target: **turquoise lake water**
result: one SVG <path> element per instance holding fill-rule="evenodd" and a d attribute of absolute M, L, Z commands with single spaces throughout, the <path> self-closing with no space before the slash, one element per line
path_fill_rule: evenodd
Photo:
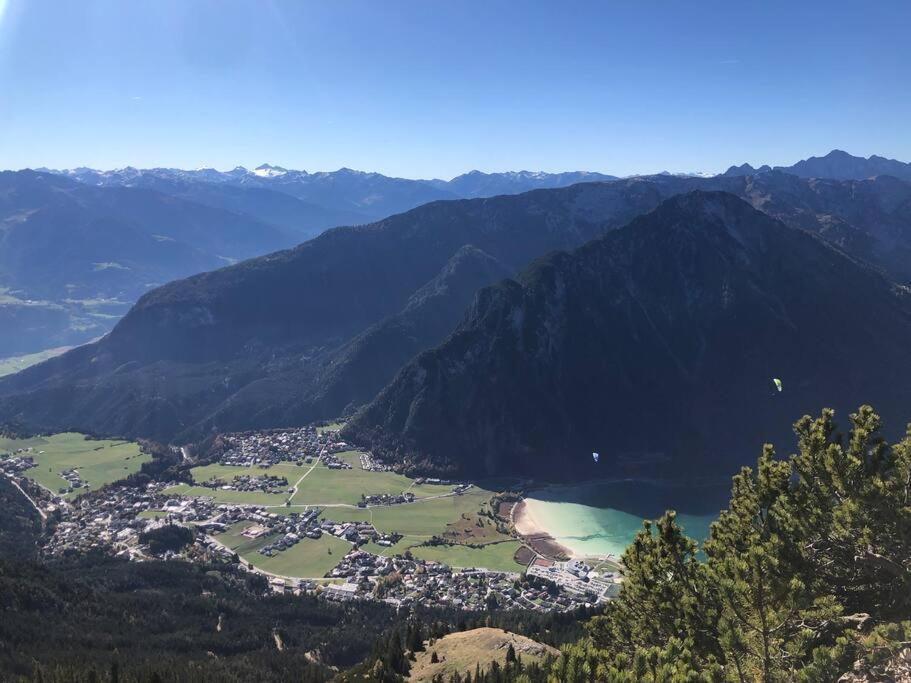
<path fill-rule="evenodd" d="M 730 485 L 680 486 L 645 481 L 624 480 L 597 482 L 572 486 L 553 486 L 529 492 L 527 499 L 529 511 L 539 526 L 576 555 L 613 555 L 619 557 L 641 528 L 644 519 L 657 519 L 668 509 L 676 509 L 678 522 L 689 536 L 700 541 L 706 537 L 711 523 L 726 505 Z"/>

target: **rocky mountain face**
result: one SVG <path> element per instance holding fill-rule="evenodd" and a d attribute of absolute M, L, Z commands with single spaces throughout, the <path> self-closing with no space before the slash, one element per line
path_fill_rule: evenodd
<path fill-rule="evenodd" d="M 745 163 L 739 166 L 732 166 L 722 175 L 728 177 L 735 176 L 749 176 L 761 173 L 766 173 L 772 170 L 770 166 L 766 165 L 763 165 L 758 168 L 754 168 L 749 163 Z"/>
<path fill-rule="evenodd" d="M 866 158 L 852 155 L 842 150 L 834 150 L 821 157 L 811 157 L 789 166 L 776 166 L 774 170 L 806 178 L 814 178 L 834 180 L 862 180 L 880 176 L 890 176 L 905 180 L 911 180 L 911 164 L 875 155 Z M 722 176 L 743 176 L 769 172 L 774 169 L 767 165 L 756 168 L 747 163 L 737 166 L 731 166 Z"/>
<path fill-rule="evenodd" d="M 339 415 L 368 401 L 412 356 L 445 340 L 476 290 L 520 270 L 550 251 L 573 249 L 654 209 L 666 198 L 699 189 L 732 192 L 790 227 L 814 232 L 856 257 L 874 261 L 890 252 L 885 244 L 904 245 L 911 233 L 911 184 L 885 177 L 861 181 L 820 181 L 774 172 L 754 176 L 703 178 L 664 176 L 574 185 L 566 188 L 484 199 L 435 202 L 373 224 L 331 230 L 301 246 L 166 285 L 145 295 L 106 338 L 0 382 L 0 422 L 54 430 L 76 426 L 99 433 L 184 441 L 218 430 L 281 426 Z"/>
<path fill-rule="evenodd" d="M 309 173 L 265 165 L 251 171 L 239 167 L 232 171 L 128 168 L 105 172 L 83 168 L 66 171 L 20 171 L 0 174 L 0 320 L 18 333 L 0 341 L 0 358 L 83 342 L 106 333 L 142 293 L 169 281 L 297 244 L 335 226 L 365 224 L 434 200 L 521 192 L 539 187 L 562 186 L 584 179 L 607 179 L 611 177 L 584 173 L 548 174 L 537 173 L 469 174 L 452 183 L 401 179 L 344 169 L 329 173 Z"/>
<path fill-rule="evenodd" d="M 886 175 L 911 181 L 911 164 L 875 155 L 866 158 L 855 156 L 841 150 L 834 150 L 822 157 L 812 157 L 801 161 L 789 167 L 779 167 L 775 169 L 803 177 L 825 178 L 839 180 L 857 180 Z"/>
<path fill-rule="evenodd" d="M 777 171 L 749 176 L 714 178 L 692 188 L 721 190 L 740 196 L 758 209 L 788 224 L 814 233 L 847 252 L 881 269 L 892 278 L 903 283 L 911 283 L 911 182 L 902 181 L 890 176 L 881 176 L 869 179 L 840 181 L 827 179 L 803 178 Z"/>
<path fill-rule="evenodd" d="M 371 225 L 334 229 L 293 249 L 169 284 L 143 296 L 106 338 L 0 382 L 2 419 L 42 428 L 75 423 L 95 432 L 151 436 L 158 439 L 193 438 L 208 430 L 292 424 L 322 416 L 313 409 L 314 377 L 331 373 L 331 363 L 349 342 L 386 318 L 402 313 L 412 317 L 420 310 L 421 288 L 439 275 L 462 247 L 472 245 L 513 273 L 544 252 L 575 247 L 649 209 L 656 202 L 656 189 L 643 182 L 627 187 L 608 184 L 582 184 L 557 191 L 538 191 L 519 196 L 432 203 Z M 419 346 L 437 341 L 437 332 L 421 332 Z M 353 400 L 348 396 L 331 405 L 335 415 Z M 482 268 L 476 287 L 489 282 Z M 400 349 L 386 347 L 394 358 Z"/>
<path fill-rule="evenodd" d="M 763 440 L 781 435 L 793 416 L 833 404 L 842 411 L 870 401 L 896 425 L 911 399 L 911 368 L 906 360 L 911 337 L 911 293 L 811 234 L 790 228 L 728 193 L 694 192 L 668 199 L 654 211 L 570 253 L 554 254 L 535 263 L 517 278 L 482 290 L 454 333 L 441 345 L 416 357 L 346 428 L 347 436 L 416 469 L 487 475 L 523 473 L 558 478 L 609 476 L 613 463 L 645 456 L 658 457 L 663 473 L 725 473 L 756 455 Z M 781 378 L 784 391 L 778 392 L 772 378 Z M 592 451 L 601 453 L 600 463 L 593 463 Z"/>
<path fill-rule="evenodd" d="M 318 405 L 322 414 L 340 413 L 367 403 L 384 387 L 401 367 L 417 354 L 442 342 L 455 327 L 478 290 L 512 275 L 514 270 L 470 244 L 458 250 L 437 275 L 413 294 L 400 312 L 373 325 L 347 343 L 320 369 L 313 382 L 314 392 L 307 400 Z"/>

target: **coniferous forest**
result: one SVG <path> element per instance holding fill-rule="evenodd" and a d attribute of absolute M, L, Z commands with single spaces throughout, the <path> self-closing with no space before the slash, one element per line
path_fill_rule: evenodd
<path fill-rule="evenodd" d="M 34 550 L 41 523 L 14 488 L 2 482 L 3 528 L 0 537 L 0 666 L 4 679 L 53 681 L 290 680 L 404 680 L 415 654 L 449 632 L 494 625 L 562 648 L 560 657 L 544 663 L 524 665 L 520 657 L 451 680 L 474 683 L 482 681 L 831 681 L 850 671 L 865 680 L 896 680 L 906 662 L 911 630 L 911 431 L 894 444 L 880 436 L 881 419 L 866 405 L 850 416 L 848 429 L 840 432 L 831 411 L 795 423 L 796 452 L 781 458 L 769 444 L 752 467 L 733 476 L 730 501 L 701 547 L 683 534 L 672 511 L 646 524 L 624 554 L 625 578 L 620 596 L 599 613 L 539 614 L 512 612 L 471 613 L 429 609 L 401 613 L 381 603 L 335 604 L 311 597 L 271 596 L 263 578 L 181 562 L 130 563 L 99 555 L 42 562 Z"/>

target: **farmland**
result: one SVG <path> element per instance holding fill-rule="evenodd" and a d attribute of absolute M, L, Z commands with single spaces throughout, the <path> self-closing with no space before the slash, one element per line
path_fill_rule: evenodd
<path fill-rule="evenodd" d="M 321 436 L 314 427 L 223 435 L 214 446 L 214 455 L 194 466 L 193 455 L 183 454 L 184 469 L 159 479 L 143 479 L 140 486 L 125 485 L 96 489 L 137 470 L 148 459 L 133 442 L 89 440 L 77 433 L 18 440 L 0 439 L 0 453 L 11 452 L 0 463 L 4 475 L 14 480 L 30 478 L 70 499 L 86 489 L 95 492 L 75 505 L 59 505 L 59 499 L 42 491 L 29 501 L 37 508 L 46 505 L 61 518 L 43 549 L 53 556 L 104 549 L 114 555 L 145 561 L 151 556 L 174 557 L 266 573 L 272 592 L 311 592 L 339 601 L 381 599 L 395 605 L 445 605 L 461 609 L 567 609 L 604 598 L 614 584 L 601 582 L 592 591 L 579 577 L 588 567 L 549 565 L 539 571 L 553 574 L 569 588 L 543 592 L 522 578 L 535 553 L 510 534 L 503 519 L 493 514 L 493 489 L 470 483 L 415 479 L 393 472 L 373 454 L 354 451 L 332 431 Z M 168 524 L 194 528 L 192 542 L 176 550 L 154 543 L 177 533 Z M 524 550 L 523 562 L 513 559 Z"/>
<path fill-rule="evenodd" d="M 257 551 L 269 542 L 268 536 L 250 540 L 241 534 L 250 525 L 242 522 L 217 537 L 219 541 L 233 550 L 244 560 L 264 571 L 282 576 L 321 578 L 336 565 L 351 548 L 351 544 L 345 541 L 329 535 L 324 535 L 318 539 L 303 538 L 297 545 L 272 557 L 261 556 Z"/>
<path fill-rule="evenodd" d="M 494 571 L 518 572 L 524 568 L 513 560 L 513 556 L 521 545 L 518 541 L 509 540 L 487 544 L 478 548 L 460 545 L 420 546 L 410 548 L 413 556 L 424 560 L 437 562 L 451 566 L 463 568 L 472 567 L 481 567 Z"/>
<path fill-rule="evenodd" d="M 11 452 L 21 448 L 32 448 L 28 455 L 32 457 L 37 466 L 26 471 L 26 477 L 65 498 L 72 498 L 87 490 L 95 490 L 106 484 L 112 483 L 138 471 L 143 463 L 151 459 L 149 455 L 140 452 L 139 445 L 129 441 L 92 440 L 80 433 L 62 433 L 49 436 L 24 439 L 0 439 L 0 452 Z M 75 468 L 83 484 L 80 488 L 60 493 L 69 486 L 60 473 Z"/>
<path fill-rule="evenodd" d="M 24 355 L 14 356 L 0 359 L 0 377 L 15 373 L 25 369 L 31 366 L 57 356 L 69 350 L 72 347 L 61 347 Z"/>
<path fill-rule="evenodd" d="M 356 505 L 361 499 L 361 495 L 382 494 L 396 495 L 408 490 L 417 498 L 421 498 L 445 494 L 451 491 L 451 486 L 430 485 L 426 484 L 417 486 L 412 479 L 393 472 L 372 472 L 361 469 L 357 452 L 348 451 L 337 454 L 339 459 L 351 465 L 351 470 L 334 470 L 318 467 L 301 482 L 296 493 L 291 500 L 292 505 L 314 505 L 343 504 Z"/>
<path fill-rule="evenodd" d="M 380 494 L 397 495 L 407 490 L 420 499 L 450 493 L 452 486 L 426 484 L 416 485 L 413 479 L 391 472 L 372 472 L 361 469 L 358 452 L 348 451 L 337 454 L 340 460 L 351 465 L 351 469 L 339 470 L 326 468 L 320 465 L 313 467 L 309 465 L 299 466 L 284 462 L 265 468 L 250 468 L 214 464 L 193 468 L 191 472 L 195 482 L 201 483 L 214 479 L 230 482 L 237 476 L 245 475 L 285 477 L 291 486 L 299 481 L 297 491 L 291 499 L 291 506 L 357 505 L 363 495 Z M 199 496 L 210 496 L 217 502 L 275 506 L 284 505 L 288 496 L 273 493 L 233 491 L 192 486 L 182 484 L 169 489 L 168 493 L 192 497 Z"/>
<path fill-rule="evenodd" d="M 452 495 L 452 485 L 422 483 L 393 472 L 362 470 L 357 451 L 345 451 L 337 454 L 339 460 L 350 465 L 352 469 L 330 469 L 319 463 L 301 466 L 286 462 L 255 468 L 214 464 L 193 468 L 192 475 L 196 482 L 219 480 L 230 482 L 239 475 L 284 476 L 291 487 L 298 486 L 288 505 L 288 493 L 228 490 L 183 484 L 166 489 L 169 495 L 189 497 L 207 497 L 218 503 L 262 505 L 279 514 L 302 511 L 312 507 L 322 508 L 321 518 L 340 522 L 370 522 L 380 533 L 404 535 L 398 544 L 390 547 L 367 542 L 363 550 L 382 556 L 401 554 L 410 549 L 415 557 L 440 562 L 456 567 L 485 567 L 493 570 L 517 571 L 522 568 L 512 558 L 520 544 L 498 530 L 486 513 L 491 491 L 473 487 L 461 495 Z M 344 554 L 347 542 L 325 535 L 320 539 L 304 539 L 299 544 L 272 557 L 264 556 L 256 552 L 270 541 L 264 538 L 248 539 L 240 535 L 245 525 L 239 525 L 218 536 L 219 540 L 258 568 L 271 573 L 302 577 L 322 576 Z M 388 506 L 357 507 L 362 495 L 381 494 L 397 495 L 405 491 L 415 494 L 415 502 Z M 453 545 L 421 546 L 435 536 L 441 537 Z M 466 545 L 490 544 L 478 548 Z"/>

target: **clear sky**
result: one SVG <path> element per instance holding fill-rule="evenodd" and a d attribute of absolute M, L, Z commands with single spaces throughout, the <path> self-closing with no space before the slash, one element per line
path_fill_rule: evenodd
<path fill-rule="evenodd" d="M 0 167 L 211 166 L 222 169 L 265 162 L 313 171 L 349 167 L 408 177 L 449 177 L 468 170 L 593 170 L 618 174 L 670 171 L 717 171 L 738 162 L 785 164 L 835 148 L 911 161 L 911 1 L 809 0 L 738 2 L 730 0 L 601 0 L 597 2 L 493 0 L 249 0 L 0 0 Z"/>

